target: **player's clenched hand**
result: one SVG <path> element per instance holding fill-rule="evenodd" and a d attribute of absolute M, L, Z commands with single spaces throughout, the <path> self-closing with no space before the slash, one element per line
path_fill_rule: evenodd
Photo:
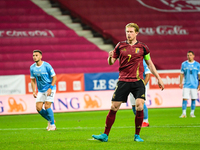
<path fill-rule="evenodd" d="M 161 90 L 164 90 L 164 84 L 162 80 L 160 79 L 158 79 L 158 84 L 160 89 L 161 87 Z"/>
<path fill-rule="evenodd" d="M 109 57 L 113 58 L 111 57 L 113 57 L 113 53 L 115 52 L 111 51 L 109 53 Z"/>
<path fill-rule="evenodd" d="M 34 99 L 35 98 L 37 98 L 37 96 L 36 92 L 33 92 Z"/>
<path fill-rule="evenodd" d="M 51 94 L 51 89 L 50 87 L 47 91 L 47 96 L 50 96 Z"/>

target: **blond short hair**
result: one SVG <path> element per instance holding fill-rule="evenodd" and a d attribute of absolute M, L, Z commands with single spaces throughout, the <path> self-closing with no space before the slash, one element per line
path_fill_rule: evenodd
<path fill-rule="evenodd" d="M 128 23 L 125 28 L 125 30 L 129 27 L 134 27 L 135 28 L 135 32 L 139 32 L 139 26 L 135 23 Z"/>

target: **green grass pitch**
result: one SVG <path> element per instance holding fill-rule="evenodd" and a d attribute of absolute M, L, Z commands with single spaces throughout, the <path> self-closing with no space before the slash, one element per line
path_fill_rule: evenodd
<path fill-rule="evenodd" d="M 23 115 L 0 116 L 0 150 L 39 150 L 48 149 L 55 150 L 59 149 L 72 150 L 127 150 L 131 149 L 140 150 L 191 150 L 200 150 L 200 107 L 196 107 L 195 114 L 197 118 L 190 118 L 189 116 L 190 108 L 187 108 L 188 118 L 178 118 L 181 114 L 181 108 L 169 108 L 149 109 L 149 117 L 150 127 L 142 128 L 140 135 L 144 142 L 136 142 L 132 139 L 135 131 L 134 126 L 134 116 L 132 110 L 119 110 L 117 113 L 116 119 L 109 136 L 108 142 L 102 142 L 92 139 L 92 134 L 99 134 L 104 131 L 105 121 L 108 111 L 73 112 L 67 113 L 55 113 L 55 117 L 57 129 L 56 131 L 46 131 L 47 122 L 39 114 Z"/>

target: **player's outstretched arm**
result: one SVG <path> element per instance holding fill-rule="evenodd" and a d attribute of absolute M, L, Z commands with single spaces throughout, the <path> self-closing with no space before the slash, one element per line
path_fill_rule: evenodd
<path fill-rule="evenodd" d="M 116 59 L 117 58 L 113 58 L 113 53 L 115 52 L 111 51 L 109 52 L 108 63 L 109 65 L 113 65 L 115 63 Z"/>
<path fill-rule="evenodd" d="M 182 72 L 180 75 L 180 82 L 179 86 L 182 90 L 183 86 L 183 80 L 184 74 Z"/>
<path fill-rule="evenodd" d="M 56 83 L 57 79 L 56 75 L 52 77 L 53 79 L 51 84 L 53 87 Z"/>
<path fill-rule="evenodd" d="M 164 91 L 164 84 L 156 69 L 151 59 L 147 59 L 149 60 L 145 60 L 146 63 L 148 67 L 151 72 L 158 80 L 158 84 L 162 91 L 163 89 Z"/>
<path fill-rule="evenodd" d="M 35 78 L 33 79 L 31 79 L 31 85 L 33 93 L 34 98 L 37 98 L 36 87 Z"/>

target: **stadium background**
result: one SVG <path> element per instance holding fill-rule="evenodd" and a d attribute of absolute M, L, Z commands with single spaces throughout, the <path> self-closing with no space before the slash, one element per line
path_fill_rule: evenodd
<path fill-rule="evenodd" d="M 169 0 L 161 1 L 138 0 L 134 1 L 126 0 L 122 1 L 114 0 L 101 1 L 85 0 L 53 0 L 49 2 L 40 0 L 31 1 L 27 0 L 2 0 L 0 3 L 0 90 L 0 115 L 13 114 L 36 113 L 35 106 L 35 101 L 31 94 L 29 72 L 29 68 L 32 63 L 32 50 L 39 49 L 43 51 L 43 60 L 49 62 L 53 67 L 58 77 L 56 98 L 53 107 L 55 112 L 81 111 L 96 110 L 104 110 L 110 108 L 110 100 L 118 75 L 118 63 L 110 67 L 107 63 L 108 51 L 112 50 L 117 42 L 125 40 L 125 35 L 124 28 L 127 23 L 132 22 L 136 22 L 140 27 L 140 33 L 137 39 L 147 44 L 150 49 L 152 59 L 155 65 L 164 81 L 166 89 L 162 92 L 157 88 L 155 78 L 151 76 L 148 93 L 147 104 L 149 108 L 176 107 L 181 107 L 182 96 L 181 95 L 181 89 L 178 88 L 180 67 L 181 63 L 187 59 L 186 54 L 188 50 L 193 50 L 196 56 L 195 59 L 199 62 L 200 54 L 199 48 L 200 44 L 198 41 L 200 29 L 199 14 L 200 5 L 198 1 L 173 1 Z M 130 109 L 129 103 L 122 105 L 122 109 Z M 200 106 L 199 98 L 196 106 Z M 187 104 L 190 105 L 190 100 Z"/>

